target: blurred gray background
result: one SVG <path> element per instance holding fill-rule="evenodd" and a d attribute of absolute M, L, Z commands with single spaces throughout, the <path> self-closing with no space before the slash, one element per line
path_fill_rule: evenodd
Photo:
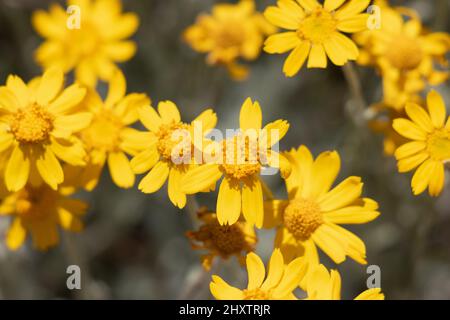
<path fill-rule="evenodd" d="M 414 198 L 410 190 L 410 174 L 397 174 L 395 160 L 383 155 L 382 137 L 365 128 L 355 127 L 347 111 L 349 91 L 341 70 L 333 65 L 325 70 L 303 68 L 295 78 L 285 78 L 281 71 L 285 56 L 264 54 L 251 65 L 251 75 L 247 81 L 237 82 L 230 79 L 224 69 L 205 65 L 203 54 L 194 53 L 181 39 L 182 31 L 195 21 L 197 14 L 210 10 L 214 3 L 235 1 L 189 0 L 124 0 L 124 9 L 138 13 L 141 23 L 135 38 L 138 45 L 137 56 L 121 66 L 128 80 L 128 92 L 146 92 L 154 102 L 169 99 L 179 105 L 184 121 L 190 121 L 206 107 L 213 107 L 219 118 L 219 129 L 233 128 L 238 125 L 239 109 L 245 98 L 252 97 L 262 104 L 264 122 L 282 118 L 289 120 L 291 127 L 280 148 L 287 149 L 305 144 L 317 155 L 324 150 L 337 149 L 343 161 L 339 181 L 350 175 L 360 175 L 365 183 L 365 195 L 379 201 L 381 216 L 370 224 L 350 228 L 366 242 L 369 264 L 380 265 L 382 288 L 388 299 L 450 299 L 450 185 L 438 199 L 432 199 L 426 194 Z M 136 189 L 122 190 L 113 185 L 105 171 L 101 183 L 93 193 L 80 195 L 90 202 L 90 210 L 85 219 L 86 228 L 83 233 L 64 238 L 60 246 L 47 252 L 37 252 L 27 245 L 17 252 L 10 252 L 0 241 L 0 298 L 48 298 L 190 299 L 211 299 L 208 288 L 210 276 L 200 268 L 199 252 L 192 250 L 184 234 L 194 223 L 186 211 L 177 209 L 169 202 L 165 188 L 153 195 L 143 195 Z M 0 84 L 4 83 L 8 74 L 15 73 L 27 80 L 39 74 L 40 70 L 33 61 L 33 52 L 42 41 L 32 29 L 30 19 L 32 11 L 38 8 L 47 9 L 51 1 L 15 0 L 0 0 Z M 448 0 L 391 1 L 417 9 L 426 25 L 436 31 L 450 31 Z M 366 267 L 349 260 L 337 267 L 341 272 L 343 283 L 343 298 L 351 299 L 366 288 Z M 380 79 L 372 69 L 357 68 L 362 80 L 366 100 L 373 104 L 381 99 Z M 247 273 L 233 259 L 223 264 L 215 271 L 232 284 L 244 288 Z M 82 267 L 83 290 L 70 292 L 66 287 L 66 266 L 76 263 Z M 273 248 L 273 231 L 261 231 L 257 252 L 267 260 Z M 284 185 L 279 177 L 268 177 L 267 182 L 278 197 L 285 197 Z M 198 196 L 199 203 L 214 208 L 216 193 Z M 438 88 L 449 105 L 450 93 L 448 84 Z M 2 237 L 9 223 L 9 218 L 1 218 L 0 233 Z M 258 8 L 262 9 L 276 1 L 256 0 Z M 324 257 L 328 266 L 334 265 Z"/>

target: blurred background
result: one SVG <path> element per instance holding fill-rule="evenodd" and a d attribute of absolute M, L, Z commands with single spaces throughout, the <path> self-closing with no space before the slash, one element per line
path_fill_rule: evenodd
<path fill-rule="evenodd" d="M 137 56 L 121 66 L 128 80 L 128 92 L 146 92 L 154 102 L 169 99 L 179 105 L 184 121 L 190 121 L 206 107 L 213 107 L 219 118 L 218 129 L 237 127 L 241 103 L 248 97 L 258 100 L 262 105 L 264 122 L 285 118 L 292 125 L 280 147 L 285 150 L 305 144 L 317 155 L 324 150 L 338 150 L 342 159 L 342 168 L 338 181 L 350 175 L 360 175 L 365 183 L 365 195 L 379 201 L 381 214 L 373 223 L 349 228 L 362 238 L 367 247 L 368 264 L 381 267 L 381 286 L 387 299 L 450 299 L 450 185 L 438 199 L 432 199 L 426 194 L 414 198 L 410 190 L 410 175 L 397 173 L 395 160 L 383 155 L 382 137 L 366 128 L 354 125 L 349 114 L 350 94 L 341 69 L 332 65 L 325 70 L 303 69 L 295 78 L 287 79 L 281 72 L 284 56 L 262 54 L 251 66 L 251 75 L 246 81 L 236 82 L 230 79 L 225 69 L 206 65 L 202 54 L 196 53 L 182 41 L 181 34 L 186 27 L 193 23 L 199 13 L 209 11 L 215 3 L 236 1 L 189 0 L 124 0 L 125 11 L 135 11 L 140 17 L 140 27 L 134 38 L 138 45 Z M 0 241 L 0 298 L 35 299 L 73 298 L 124 299 L 211 299 L 209 288 L 210 274 L 201 269 L 199 257 L 202 252 L 192 250 L 184 234 L 196 226 L 186 210 L 178 210 L 168 201 L 166 188 L 153 195 L 142 195 L 137 189 L 123 190 L 112 184 L 108 173 L 104 172 L 101 183 L 93 193 L 79 195 L 90 203 L 90 209 L 85 219 L 86 229 L 80 234 L 64 235 L 59 246 L 46 252 L 37 252 L 28 245 L 13 253 Z M 0 0 L 0 83 L 4 84 L 8 73 L 18 74 L 27 81 L 41 72 L 33 60 L 33 52 L 42 41 L 32 29 L 30 21 L 31 13 L 38 8 L 47 9 L 51 1 L 25 0 Z M 390 2 L 416 8 L 426 26 L 435 31 L 450 31 L 449 0 L 390 1 Z M 353 298 L 366 288 L 366 267 L 349 260 L 335 268 L 341 271 L 343 286 L 342 298 Z M 373 70 L 358 67 L 366 101 L 373 103 L 382 100 L 381 81 Z M 235 286 L 245 287 L 246 273 L 234 259 L 220 264 L 215 271 Z M 66 286 L 66 267 L 72 264 L 80 265 L 82 272 L 82 290 L 69 291 Z M 260 231 L 257 251 L 266 262 L 273 249 L 273 231 Z M 266 181 L 278 197 L 285 197 L 284 185 L 279 177 L 268 177 Z M 215 208 L 216 193 L 198 196 L 198 203 Z M 450 90 L 448 83 L 438 88 L 449 106 Z M 4 236 L 10 218 L 1 218 L 0 235 Z M 255 0 L 260 11 L 275 0 Z M 327 266 L 333 266 L 332 262 L 322 257 Z"/>

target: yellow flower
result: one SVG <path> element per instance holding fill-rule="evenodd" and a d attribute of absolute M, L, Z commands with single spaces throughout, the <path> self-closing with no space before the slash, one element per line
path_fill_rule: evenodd
<path fill-rule="evenodd" d="M 448 77 L 448 71 L 440 71 L 436 69 L 436 64 L 445 65 L 445 56 L 450 48 L 450 36 L 445 33 L 430 33 L 424 29 L 418 16 L 413 10 L 402 8 L 391 8 L 385 4 L 381 4 L 381 28 L 363 32 L 354 36 L 355 41 L 362 47 L 358 63 L 365 65 L 373 65 L 380 71 L 383 77 L 385 95 L 398 100 L 393 104 L 398 108 L 403 108 L 406 100 L 397 95 L 410 95 L 423 90 L 426 85 L 437 85 L 445 81 Z M 408 17 L 407 21 L 403 16 Z"/>
<path fill-rule="evenodd" d="M 87 204 L 79 200 L 69 198 L 67 194 L 62 193 L 61 190 L 56 191 L 44 184 L 42 184 L 36 188 L 29 184 L 19 191 L 8 195 L 0 204 L 0 215 L 11 215 L 12 221 L 6 236 L 6 245 L 12 250 L 17 250 L 24 242 L 28 233 L 31 235 L 33 246 L 40 250 L 45 250 L 58 244 L 59 240 L 58 224 L 65 230 L 73 232 L 79 232 L 84 228 L 80 218 L 87 211 Z"/>
<path fill-rule="evenodd" d="M 309 150 L 304 145 L 285 154 L 292 166 L 292 173 L 286 180 L 288 200 L 273 200 L 265 203 L 266 217 L 266 227 L 278 226 L 275 242 L 275 246 L 282 249 L 284 257 L 289 261 L 292 257 L 305 256 L 311 266 L 318 264 L 319 260 L 316 246 L 323 250 L 335 263 L 342 263 L 349 256 L 360 264 L 365 264 L 366 251 L 365 244 L 354 234 L 340 226 L 340 224 L 362 224 L 373 220 L 380 214 L 377 210 L 378 205 L 374 200 L 367 198 L 361 198 L 363 184 L 360 177 L 353 176 L 349 177 L 335 187 L 332 186 L 340 170 L 340 157 L 336 151 L 323 152 L 314 160 Z"/>
<path fill-rule="evenodd" d="M 427 102 L 428 112 L 417 104 L 412 103 L 406 104 L 406 113 L 411 120 L 402 118 L 394 120 L 393 127 L 398 133 L 411 141 L 399 147 L 395 152 L 395 156 L 398 161 L 398 168 L 399 172 L 408 172 L 418 167 L 411 181 L 411 186 L 414 194 L 417 195 L 421 193 L 428 187 L 429 194 L 432 196 L 438 196 L 443 189 L 445 176 L 444 173 L 444 164 L 450 162 L 450 121 L 446 115 L 446 108 L 442 97 L 435 91 L 430 91 L 427 96 Z"/>
<path fill-rule="evenodd" d="M 165 101 L 158 104 L 158 114 L 153 107 L 140 108 L 139 113 L 140 121 L 149 131 L 150 142 L 146 143 L 146 148 L 132 159 L 131 166 L 136 174 L 141 174 L 149 171 L 147 175 L 139 182 L 139 189 L 144 193 L 153 193 L 159 190 L 168 179 L 168 194 L 171 201 L 174 205 L 180 208 L 184 207 L 186 203 L 186 194 L 182 192 L 180 182 L 183 175 L 189 167 L 190 164 L 185 163 L 182 153 L 186 148 L 192 152 L 187 162 L 192 162 L 195 138 L 194 135 L 194 126 L 198 124 L 202 130 L 200 134 L 202 139 L 214 128 L 217 122 L 217 115 L 210 109 L 206 110 L 202 113 L 190 124 L 182 122 L 178 108 L 172 101 Z M 182 136 L 186 132 L 189 136 Z"/>
<path fill-rule="evenodd" d="M 198 218 L 203 222 L 198 231 L 189 231 L 186 235 L 190 240 L 194 249 L 208 250 L 210 252 L 202 256 L 202 265 L 206 270 L 210 270 L 213 258 L 217 256 L 223 259 L 227 259 L 232 256 L 237 256 L 242 265 L 245 259 L 242 253 L 254 251 L 254 247 L 257 241 L 257 237 L 255 232 L 254 227 L 243 221 L 239 221 L 231 226 L 221 226 L 218 222 L 215 213 L 209 211 L 204 207 L 198 211 Z"/>
<path fill-rule="evenodd" d="M 293 293 L 304 276 L 307 268 L 307 266 L 304 262 L 303 258 L 298 258 L 294 260 L 287 265 L 285 265 L 283 257 L 279 249 L 274 249 L 269 263 L 267 277 L 265 268 L 261 259 L 255 253 L 249 253 L 246 260 L 248 276 L 248 284 L 247 289 L 242 290 L 231 286 L 218 276 L 212 275 L 213 280 L 210 284 L 210 290 L 213 296 L 219 300 L 287 300 L 296 299 Z"/>
<path fill-rule="evenodd" d="M 314 269 L 311 273 L 311 277 L 308 278 L 307 289 L 307 300 L 341 300 L 341 278 L 339 272 L 335 270 L 328 271 L 324 265 L 320 264 L 314 268 Z M 384 295 L 381 291 L 381 288 L 373 288 L 366 290 L 357 296 L 354 300 L 384 300 Z"/>
<path fill-rule="evenodd" d="M 133 156 L 152 143 L 153 139 L 152 135 L 146 132 L 142 132 L 130 127 L 130 126 L 138 121 L 139 116 L 138 109 L 149 106 L 151 102 L 145 94 L 134 93 L 126 95 L 126 81 L 121 71 L 117 70 L 109 82 L 109 89 L 106 99 L 103 101 L 96 91 L 89 91 L 83 105 L 94 115 L 91 124 L 80 132 L 80 137 L 83 142 L 88 153 L 87 166 L 83 168 L 69 168 L 70 176 L 76 175 L 83 182 L 82 184 L 87 190 L 91 190 L 97 185 L 101 171 L 107 161 L 112 181 L 121 188 L 131 188 L 135 182 L 135 175 L 131 168 L 130 161 L 126 154 Z"/>
<path fill-rule="evenodd" d="M 258 102 L 253 103 L 249 97 L 242 106 L 240 113 L 240 131 L 233 137 L 222 141 L 219 148 L 221 155 L 217 161 L 197 166 L 188 171 L 181 181 L 182 190 L 187 194 L 194 194 L 214 186 L 223 176 L 224 178 L 220 184 L 218 195 L 216 211 L 218 220 L 221 225 L 231 225 L 238 221 L 241 211 L 247 222 L 261 229 L 264 217 L 263 202 L 263 193 L 264 187 L 260 177 L 260 173 L 264 166 L 279 167 L 283 175 L 287 176 L 289 172 L 289 165 L 285 158 L 273 150 L 272 146 L 282 139 L 287 132 L 289 125 L 286 120 L 278 120 L 268 124 L 262 129 L 262 112 Z M 276 138 L 271 134 L 275 132 Z"/>
<path fill-rule="evenodd" d="M 45 72 L 43 76 L 27 86 L 18 76 L 9 76 L 5 87 L 0 87 L 0 153 L 7 153 L 9 158 L 4 174 L 5 182 L 9 191 L 19 191 L 29 181 L 36 186 L 43 181 L 56 190 L 59 184 L 63 182 L 64 176 L 60 160 L 73 165 L 84 165 L 85 152 L 79 140 L 73 135 L 89 125 L 92 115 L 87 112 L 81 112 L 75 113 L 75 109 L 83 99 L 86 91 L 75 84 L 62 91 L 64 84 L 64 76 L 60 70 L 52 68 Z"/>
<path fill-rule="evenodd" d="M 87 86 L 95 87 L 98 78 L 107 82 L 113 75 L 117 63 L 124 62 L 133 57 L 136 51 L 135 42 L 125 40 L 136 32 L 139 22 L 138 17 L 133 13 L 122 13 L 121 0 L 70 0 L 66 2 L 70 8 L 80 8 L 69 14 L 58 4 L 53 4 L 48 12 L 41 10 L 36 11 L 33 15 L 32 20 L 35 29 L 46 41 L 35 51 L 35 58 L 40 65 L 45 68 L 56 66 L 67 72 L 75 70 L 76 79 Z M 79 29 L 76 25 L 76 19 L 80 19 Z"/>
<path fill-rule="evenodd" d="M 342 66 L 350 60 L 356 60 L 359 53 L 358 49 L 354 42 L 341 32 L 350 33 L 363 31 L 367 26 L 368 14 L 362 13 L 367 7 L 371 0 L 325 0 L 324 5 L 319 4 L 316 0 L 279 0 L 276 6 L 268 7 L 263 15 L 273 24 L 289 31 L 272 35 L 266 40 L 264 50 L 271 54 L 281 54 L 292 50 L 285 62 L 283 70 L 286 76 L 291 77 L 297 74 L 308 57 L 307 68 L 327 68 L 327 55 L 334 65 Z"/>
<path fill-rule="evenodd" d="M 185 41 L 195 50 L 202 53 L 208 53 L 207 59 L 207 63 L 212 65 L 221 64 L 227 67 L 231 76 L 237 80 L 241 80 L 246 78 L 248 74 L 248 68 L 237 63 L 240 58 L 249 61 L 255 60 L 260 54 L 265 36 L 274 32 L 274 28 L 266 21 L 260 13 L 255 11 L 255 5 L 253 0 L 242 0 L 236 4 L 218 4 L 214 6 L 211 15 L 203 14 L 198 17 L 196 23 L 188 28 L 184 34 Z"/>

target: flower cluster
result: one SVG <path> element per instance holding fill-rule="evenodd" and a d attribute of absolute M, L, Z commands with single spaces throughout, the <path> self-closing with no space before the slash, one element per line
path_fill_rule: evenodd
<path fill-rule="evenodd" d="M 136 186 L 142 193 L 153 194 L 167 184 L 168 201 L 181 210 L 196 194 L 218 192 L 214 211 L 203 206 L 197 213 L 199 228 L 185 233 L 193 248 L 205 252 L 201 259 L 205 270 L 213 270 L 216 263 L 234 257 L 247 266 L 248 286 L 242 290 L 229 285 L 217 275 L 212 276 L 210 292 L 216 299 L 299 299 L 296 291 L 301 289 L 307 299 L 341 299 L 341 277 L 337 271 L 326 267 L 319 255 L 320 250 L 336 265 L 343 263 L 348 257 L 360 264 L 367 264 L 365 242 L 342 225 L 367 224 L 380 215 L 378 202 L 363 195 L 362 177 L 352 176 L 337 179 L 341 169 L 341 159 L 338 151 L 325 151 L 315 157 L 305 144 L 287 151 L 279 150 L 279 143 L 288 132 L 290 124 L 281 118 L 263 125 L 262 106 L 251 98 L 243 101 L 233 134 L 218 139 L 216 127 L 219 118 L 213 110 L 208 108 L 191 121 L 183 120 L 178 106 L 173 101 L 161 101 L 155 106 L 145 93 L 127 93 L 126 78 L 115 63 L 129 60 L 136 52 L 136 44 L 126 39 L 136 31 L 139 18 L 133 13 L 122 13 L 121 0 L 68 0 L 68 6 L 82 10 L 80 26 L 67 26 L 69 15 L 60 5 L 52 5 L 49 11 L 36 11 L 32 19 L 35 29 L 46 41 L 36 50 L 36 60 L 44 68 L 43 75 L 26 83 L 19 77 L 11 74 L 0 88 L 0 215 L 10 216 L 11 221 L 5 242 L 12 251 L 18 249 L 30 234 L 34 247 L 44 250 L 56 245 L 59 238 L 58 225 L 68 231 L 79 232 L 84 227 L 80 217 L 87 212 L 87 203 L 70 197 L 80 190 L 91 191 L 97 186 L 105 165 L 115 185 L 126 190 L 136 184 L 136 175 L 145 174 Z M 450 160 L 450 123 L 443 98 L 434 90 L 426 96 L 426 109 L 420 95 L 426 86 L 439 84 L 447 79 L 448 72 L 438 69 L 447 63 L 445 56 L 450 47 L 449 35 L 442 33 L 433 33 L 426 30 L 415 12 L 405 8 L 393 8 L 385 1 L 374 1 L 383 13 L 380 28 L 368 29 L 370 0 L 280 0 L 262 13 L 256 12 L 254 0 L 242 0 L 236 4 L 217 4 L 210 14 L 199 15 L 196 23 L 184 32 L 184 39 L 198 52 L 207 53 L 207 64 L 224 65 L 235 79 L 244 80 L 249 68 L 240 64 L 240 60 L 254 61 L 262 50 L 270 54 L 290 52 L 282 69 L 287 78 L 296 75 L 308 59 L 306 68 L 326 68 L 329 60 L 336 66 L 348 65 L 353 61 L 375 68 L 383 78 L 384 100 L 372 108 L 377 114 L 388 110 L 389 124 L 372 120 L 371 127 L 389 134 L 384 148 L 396 156 L 400 173 L 416 169 L 411 183 L 414 194 L 419 194 L 428 188 L 430 195 L 437 196 L 444 189 L 445 166 Z M 258 244 L 257 231 L 271 228 L 276 234 L 267 271 L 261 258 L 254 252 Z M 285 196 L 275 197 L 263 179 L 267 171 L 277 175 L 285 185 Z M 371 288 L 358 295 L 355 299 L 385 299 L 380 288 Z M 99 79 L 108 84 L 107 94 L 103 98 L 96 86 Z M 64 79 L 73 69 L 75 83 L 66 87 Z M 135 129 L 140 124 L 146 129 Z M 278 28 L 288 30 L 277 33 Z"/>

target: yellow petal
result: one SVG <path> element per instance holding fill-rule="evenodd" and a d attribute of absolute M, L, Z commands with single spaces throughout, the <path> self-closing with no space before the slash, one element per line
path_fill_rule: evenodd
<path fill-rule="evenodd" d="M 263 226 L 264 228 L 269 229 L 273 228 L 281 224 L 282 222 L 283 214 L 285 209 L 288 204 L 288 200 L 272 200 L 264 202 L 264 217 Z"/>
<path fill-rule="evenodd" d="M 284 273 L 284 262 L 283 257 L 279 249 L 275 249 L 272 254 L 268 267 L 268 274 L 266 279 L 261 287 L 264 290 L 268 290 L 273 288 L 278 285 L 282 278 Z"/>
<path fill-rule="evenodd" d="M 303 65 L 305 61 L 308 56 L 311 47 L 310 42 L 304 41 L 292 51 L 286 60 L 284 64 L 283 69 L 284 74 L 288 77 L 292 77 L 297 74 Z"/>
<path fill-rule="evenodd" d="M 264 11 L 264 16 L 269 22 L 278 27 L 290 30 L 296 30 L 300 24 L 300 20 L 294 15 L 288 13 L 290 12 L 279 7 L 271 6 Z"/>
<path fill-rule="evenodd" d="M 418 140 L 422 141 L 426 140 L 427 135 L 425 131 L 421 129 L 421 128 L 411 121 L 406 119 L 400 118 L 399 119 L 395 119 L 393 123 L 393 128 L 401 135 L 407 138 L 414 140 Z"/>
<path fill-rule="evenodd" d="M 7 79 L 6 86 L 15 96 L 17 99 L 21 107 L 26 107 L 29 103 L 30 99 L 30 94 L 27 86 L 20 77 L 14 75 L 10 75 Z"/>
<path fill-rule="evenodd" d="M 248 223 L 252 225 L 256 225 L 257 228 L 262 228 L 263 224 L 264 217 L 263 196 L 261 184 L 258 178 L 250 180 L 252 182 L 244 183 L 242 191 L 242 210 L 244 217 Z"/>
<path fill-rule="evenodd" d="M 79 105 L 86 95 L 86 89 L 81 87 L 77 84 L 74 84 L 65 89 L 49 106 L 49 112 L 56 114 L 63 114 L 69 112 L 73 108 Z"/>
<path fill-rule="evenodd" d="M 135 181 L 135 176 L 131 168 L 129 160 L 126 155 L 122 152 L 111 152 L 108 156 L 108 164 L 110 173 L 112 179 L 116 185 L 122 188 L 129 188 L 133 186 Z"/>
<path fill-rule="evenodd" d="M 228 179 L 224 178 L 220 185 L 218 194 L 217 205 L 216 211 L 218 220 L 221 225 L 231 225 L 235 223 L 239 218 L 241 211 L 241 191 L 239 185 L 232 182 Z"/>
<path fill-rule="evenodd" d="M 338 236 L 335 231 L 328 226 L 324 224 L 317 229 L 312 235 L 312 238 L 317 245 L 336 263 L 339 264 L 346 260 L 346 256 L 345 248 L 347 243 L 342 243 L 340 238 Z"/>
<path fill-rule="evenodd" d="M 325 220 L 338 224 L 361 224 L 369 222 L 373 220 L 378 217 L 380 213 L 375 210 L 379 207 L 376 202 L 370 199 L 364 198 L 364 206 L 350 206 L 324 213 Z"/>
<path fill-rule="evenodd" d="M 186 205 L 186 194 L 184 194 L 181 190 L 181 182 L 182 174 L 180 170 L 176 168 L 172 168 L 170 171 L 168 181 L 168 192 L 169 198 L 174 205 L 181 209 L 182 208 Z"/>
<path fill-rule="evenodd" d="M 433 90 L 428 93 L 427 98 L 427 105 L 433 125 L 437 128 L 439 128 L 443 127 L 445 121 L 446 113 L 446 108 L 444 102 L 442 98 L 436 91 Z"/>
<path fill-rule="evenodd" d="M 325 0 L 324 4 L 324 8 L 329 11 L 331 11 L 335 10 L 343 4 L 346 0 Z"/>
<path fill-rule="evenodd" d="M 435 161 L 428 159 L 423 163 L 421 164 L 414 174 L 411 183 L 411 185 L 414 195 L 417 195 L 423 192 L 428 186 L 432 174 L 434 170 L 435 165 Z"/>
<path fill-rule="evenodd" d="M 3 109 L 8 112 L 14 112 L 20 107 L 20 103 L 15 94 L 9 89 L 5 87 L 0 87 L 0 109 Z"/>
<path fill-rule="evenodd" d="M 42 178 L 52 189 L 57 190 L 59 184 L 61 184 L 64 180 L 64 176 L 62 168 L 58 160 L 53 152 L 48 146 L 44 151 L 39 154 L 36 161 L 36 167 L 39 173 Z"/>
<path fill-rule="evenodd" d="M 307 267 L 305 263 L 303 258 L 297 258 L 289 263 L 286 268 L 283 276 L 280 282 L 275 289 L 273 293 L 275 297 L 280 297 L 278 298 L 284 297 L 292 293 L 295 288 L 298 287 L 302 279 L 305 275 Z"/>
<path fill-rule="evenodd" d="M 313 44 L 310 51 L 309 56 L 307 67 L 310 68 L 326 68 L 327 64 L 327 59 L 324 47 L 320 44 Z"/>
<path fill-rule="evenodd" d="M 312 175 L 311 186 L 309 190 L 305 189 L 304 193 L 305 197 L 316 199 L 324 194 L 329 191 L 337 176 L 339 172 L 340 168 L 340 157 L 336 151 L 328 151 L 320 154 L 314 162 L 312 169 Z"/>
<path fill-rule="evenodd" d="M 265 269 L 264 265 L 262 261 L 255 253 L 252 252 L 247 255 L 246 261 L 248 276 L 248 284 L 247 288 L 248 290 L 252 290 L 260 287 L 262 284 L 264 280 L 265 276 Z"/>
<path fill-rule="evenodd" d="M 366 30 L 367 30 L 367 23 L 369 16 L 368 14 L 358 14 L 358 15 L 340 20 L 337 25 L 337 29 L 343 32 L 350 33 L 360 32 Z"/>
<path fill-rule="evenodd" d="M 269 36 L 266 40 L 264 44 L 264 51 L 271 54 L 278 53 L 280 54 L 285 53 L 293 49 L 299 45 L 301 41 L 296 32 L 285 32 Z"/>
<path fill-rule="evenodd" d="M 412 156 L 404 158 L 398 161 L 398 162 L 397 166 L 400 173 L 402 173 L 407 172 L 412 170 L 429 158 L 429 154 L 425 152 L 421 152 Z"/>
<path fill-rule="evenodd" d="M 157 148 L 149 148 L 145 150 L 136 155 L 131 161 L 131 167 L 134 173 L 139 174 L 141 174 L 148 171 L 149 170 L 157 163 L 160 158 L 160 156 L 156 149 Z"/>
<path fill-rule="evenodd" d="M 14 136 L 12 134 L 4 132 L 0 132 L 0 153 L 10 148 L 14 140 Z"/>
<path fill-rule="evenodd" d="M 212 295 L 218 300 L 241 300 L 243 299 L 243 295 L 242 291 L 236 288 L 229 285 L 219 277 L 213 274 L 212 278 L 213 280 L 210 284 L 210 290 Z"/>
<path fill-rule="evenodd" d="M 53 100 L 61 90 L 63 86 L 64 80 L 64 76 L 62 70 L 55 68 L 50 68 L 44 73 L 40 82 L 37 92 L 36 98 L 39 105 L 44 106 Z"/>
<path fill-rule="evenodd" d="M 433 131 L 433 125 L 430 118 L 424 109 L 418 105 L 413 103 L 408 103 L 405 108 L 406 113 L 420 128 L 429 133 Z"/>
<path fill-rule="evenodd" d="M 14 192 L 18 191 L 24 187 L 27 182 L 29 176 L 30 168 L 30 160 L 20 145 L 16 145 L 6 166 L 5 173 L 5 180 L 6 186 L 9 191 Z"/>
<path fill-rule="evenodd" d="M 65 162 L 74 166 L 84 166 L 86 163 L 84 159 L 86 155 L 86 153 L 80 140 L 76 139 L 73 139 L 70 141 L 67 140 L 54 138 L 51 138 L 51 143 L 50 147 L 53 152 L 57 157 Z"/>
<path fill-rule="evenodd" d="M 140 120 L 145 127 L 149 130 L 153 132 L 157 132 L 162 123 L 162 120 L 153 107 L 149 106 L 147 107 L 143 107 L 138 110 Z"/>
<path fill-rule="evenodd" d="M 78 132 L 88 127 L 91 122 L 93 115 L 89 112 L 81 112 L 75 114 L 62 116 L 58 116 L 54 121 L 54 125 L 56 129 L 60 128 L 62 129 L 69 130 L 72 132 Z"/>
<path fill-rule="evenodd" d="M 126 90 L 126 80 L 122 72 L 118 69 L 114 72 L 114 73 L 110 81 L 109 80 L 109 85 L 108 94 L 105 101 L 105 106 L 110 107 L 111 107 L 117 103 L 125 96 Z"/>
<path fill-rule="evenodd" d="M 83 230 L 83 225 L 80 219 L 76 216 L 75 216 L 69 211 L 63 208 L 58 208 L 58 221 L 62 228 L 69 231 L 75 232 L 79 232 Z"/>
<path fill-rule="evenodd" d="M 444 166 L 442 163 L 436 162 L 434 165 L 433 172 L 431 173 L 429 185 L 429 194 L 432 196 L 438 196 L 442 191 L 444 186 L 445 178 Z"/>
<path fill-rule="evenodd" d="M 380 288 L 372 288 L 366 290 L 357 296 L 354 300 L 384 300 L 385 298 L 384 294 L 382 293 Z"/>
<path fill-rule="evenodd" d="M 123 62 L 127 61 L 133 57 L 135 55 L 136 51 L 136 44 L 132 41 L 122 41 L 120 42 L 108 43 L 102 47 L 105 53 L 108 57 L 109 58 L 116 62 Z"/>
<path fill-rule="evenodd" d="M 177 123 L 181 122 L 181 117 L 179 111 L 177 107 L 173 102 L 169 101 L 163 101 L 158 104 L 158 112 L 160 115 L 163 122 L 164 123 L 168 124 L 173 123 Z"/>
<path fill-rule="evenodd" d="M 352 203 L 359 198 L 362 192 L 363 183 L 361 182 L 361 178 L 353 176 L 347 178 L 334 188 L 330 191 L 318 199 L 319 204 L 322 211 L 325 212 L 341 208 Z"/>
<path fill-rule="evenodd" d="M 298 3 L 307 11 L 313 11 L 317 6 L 321 6 L 320 5 L 316 0 L 297 0 Z"/>
<path fill-rule="evenodd" d="M 256 100 L 253 104 L 251 98 L 247 98 L 241 108 L 240 113 L 240 128 L 244 131 L 250 129 L 254 129 L 259 130 L 262 126 L 262 112 L 259 104 Z"/>
<path fill-rule="evenodd" d="M 139 119 L 139 112 L 138 112 L 140 108 L 144 108 L 150 106 L 151 102 L 149 98 L 148 98 L 146 94 L 140 94 L 134 93 L 126 96 L 115 106 L 114 110 L 114 114 L 118 116 L 123 124 L 128 125 L 132 124 Z"/>
<path fill-rule="evenodd" d="M 181 181 L 182 191 L 187 194 L 194 194 L 205 190 L 215 183 L 221 178 L 222 174 L 218 165 L 214 164 L 208 164 L 204 165 L 197 166 L 189 170 L 184 176 Z"/>
<path fill-rule="evenodd" d="M 141 181 L 139 185 L 139 189 L 144 193 L 153 193 L 159 190 L 166 181 L 170 171 L 169 166 L 165 161 L 159 161 L 145 177 Z"/>
<path fill-rule="evenodd" d="M 397 148 L 395 152 L 395 156 L 397 160 L 403 159 L 411 156 L 419 152 L 420 152 L 426 148 L 426 143 L 423 141 L 413 141 L 404 144 Z"/>
<path fill-rule="evenodd" d="M 7 232 L 6 239 L 6 244 L 10 250 L 16 250 L 20 247 L 21 247 L 26 238 L 26 234 L 27 234 L 26 230 L 22 223 L 22 219 L 18 217 L 16 217 L 13 221 Z"/>
<path fill-rule="evenodd" d="M 331 223 L 327 223 L 327 228 L 329 227 L 335 231 L 335 237 L 340 239 L 339 241 L 347 244 L 343 247 L 347 255 L 357 262 L 361 264 L 367 264 L 366 257 L 366 250 L 364 242 L 361 239 L 351 232 L 335 224 Z"/>
<path fill-rule="evenodd" d="M 368 6 L 370 2 L 370 0 L 353 0 L 349 1 L 343 6 L 337 10 L 335 14 L 335 18 L 342 20 L 353 16 L 365 10 Z"/>
<path fill-rule="evenodd" d="M 199 122 L 202 124 L 203 133 L 205 134 L 207 133 L 216 126 L 217 122 L 217 116 L 212 109 L 208 109 L 204 111 L 192 121 L 192 124 Z"/>

